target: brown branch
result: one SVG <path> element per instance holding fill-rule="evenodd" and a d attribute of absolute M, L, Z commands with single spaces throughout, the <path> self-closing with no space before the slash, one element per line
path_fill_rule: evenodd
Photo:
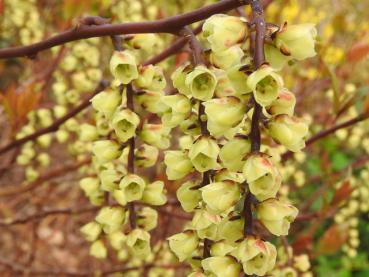
<path fill-rule="evenodd" d="M 354 125 L 369 118 L 369 113 L 367 114 L 361 114 L 354 118 L 337 125 L 333 126 L 314 135 L 306 141 L 306 147 L 308 147 L 317 141 L 328 136 L 332 134 L 338 130 L 346 128 Z M 293 152 L 289 151 L 282 155 L 282 161 L 285 161 L 293 156 Z"/>
<path fill-rule="evenodd" d="M 29 141 L 35 140 L 37 138 L 45 134 L 56 132 L 60 127 L 64 123 L 69 119 L 73 117 L 82 111 L 90 105 L 90 101 L 93 96 L 106 88 L 109 84 L 105 81 L 101 81 L 99 85 L 93 93 L 79 105 L 72 109 L 70 112 L 54 121 L 53 124 L 45 128 L 39 130 L 32 134 L 17 140 L 15 140 L 4 146 L 0 148 L 0 155 L 5 153 L 13 148 L 18 147 Z"/>
<path fill-rule="evenodd" d="M 255 34 L 253 44 L 253 62 L 254 70 L 256 70 L 265 63 L 264 45 L 265 31 L 265 24 L 263 8 L 259 0 L 252 0 L 251 3 L 252 13 L 253 19 L 252 23 L 255 27 Z M 262 112 L 262 108 L 254 99 L 254 109 L 252 119 L 250 135 L 249 135 L 251 143 L 251 152 L 259 152 L 261 144 L 261 138 L 260 127 L 259 125 Z M 254 197 L 249 190 L 245 196 L 243 211 L 243 214 L 245 219 L 244 236 L 253 235 L 253 223 L 252 208 L 252 204 Z"/>
<path fill-rule="evenodd" d="M 6 187 L 1 190 L 0 191 L 0 197 L 4 197 L 11 196 L 15 194 L 19 194 L 27 192 L 33 190 L 38 187 L 42 185 L 45 182 L 55 178 L 60 177 L 71 171 L 75 170 L 86 164 L 90 163 L 91 159 L 92 158 L 86 158 L 88 159 L 74 163 L 57 168 L 53 170 L 48 171 L 46 174 L 42 175 L 39 177 L 34 181 L 27 184 L 23 186 L 18 186 L 16 187 L 12 186 Z"/>
<path fill-rule="evenodd" d="M 136 23 L 112 24 L 97 25 L 89 26 L 83 25 L 77 28 L 73 28 L 71 29 L 37 43 L 26 46 L 7 48 L 0 50 L 0 59 L 29 56 L 35 56 L 38 52 L 73 41 L 89 38 L 96 37 L 110 36 L 126 34 L 147 33 L 176 33 L 184 27 L 191 24 L 205 19 L 214 14 L 223 13 L 249 3 L 249 0 L 225 0 L 187 13 L 153 21 L 147 21 Z"/>
<path fill-rule="evenodd" d="M 27 216 L 22 218 L 6 220 L 0 221 L 0 227 L 3 226 L 10 226 L 15 225 L 24 224 L 38 220 L 43 219 L 49 216 L 56 215 L 76 215 L 96 211 L 100 209 L 100 207 L 92 206 L 88 206 L 90 207 L 76 208 L 52 209 L 53 210 L 44 211 Z"/>

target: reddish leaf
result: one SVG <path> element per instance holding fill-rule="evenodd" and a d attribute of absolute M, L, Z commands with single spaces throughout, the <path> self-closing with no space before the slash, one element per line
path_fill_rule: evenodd
<path fill-rule="evenodd" d="M 294 243 L 292 244 L 293 252 L 296 254 L 306 253 L 308 248 L 309 249 L 310 249 L 312 244 L 312 237 L 309 235 L 300 235 Z"/>
<path fill-rule="evenodd" d="M 357 62 L 362 59 L 366 57 L 369 53 L 369 44 L 366 42 L 361 41 L 356 43 L 355 43 L 348 52 L 347 54 L 347 58 L 349 62 Z"/>
<path fill-rule="evenodd" d="M 322 237 L 320 239 L 318 243 L 318 251 L 323 254 L 333 254 L 340 250 L 343 245 L 347 240 L 348 236 L 347 227 L 346 225 L 341 224 L 339 225 L 333 225 L 328 229 L 326 231 Z"/>
<path fill-rule="evenodd" d="M 335 193 L 331 202 L 331 205 L 338 205 L 343 201 L 350 197 L 351 194 L 354 190 L 355 189 L 351 187 L 350 184 L 349 180 L 347 180 L 342 183 L 342 184 L 335 192 Z"/>

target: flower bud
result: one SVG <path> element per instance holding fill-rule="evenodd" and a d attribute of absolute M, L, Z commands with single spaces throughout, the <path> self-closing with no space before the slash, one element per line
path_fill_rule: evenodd
<path fill-rule="evenodd" d="M 197 248 L 199 243 L 199 240 L 195 233 L 196 232 L 190 231 L 189 230 L 172 236 L 168 238 L 169 244 L 169 246 L 171 250 L 178 258 L 180 262 L 181 262 L 190 257 Z"/>
<path fill-rule="evenodd" d="M 94 241 L 98 238 L 102 230 L 100 225 L 97 222 L 93 221 L 83 225 L 80 229 L 80 230 L 86 240 L 89 241 L 93 242 Z"/>
<path fill-rule="evenodd" d="M 163 113 L 162 118 L 161 118 L 164 125 L 169 128 L 173 128 L 177 126 L 185 119 L 190 115 L 191 109 L 191 104 L 189 99 L 185 96 L 180 94 L 175 94 L 177 95 L 170 95 L 164 96 L 161 98 L 161 102 L 165 104 L 167 107 L 166 111 Z"/>
<path fill-rule="evenodd" d="M 276 199 L 269 199 L 260 203 L 257 208 L 257 215 L 265 227 L 273 234 L 277 236 L 287 235 L 291 223 L 296 217 L 299 211 L 294 206 L 284 203 Z"/>
<path fill-rule="evenodd" d="M 117 203 L 123 206 L 124 206 L 128 203 L 127 198 L 123 190 L 117 189 L 115 189 L 114 191 L 113 189 L 112 196 Z"/>
<path fill-rule="evenodd" d="M 224 242 L 226 241 L 219 241 L 212 244 L 210 250 L 211 256 L 218 256 L 223 257 L 227 255 L 232 251 L 234 250 L 234 246 L 230 245 L 231 244 Z"/>
<path fill-rule="evenodd" d="M 213 65 L 218 68 L 225 70 L 233 66 L 241 63 L 241 60 L 244 55 L 244 53 L 238 44 L 222 51 L 215 52 L 211 52 L 210 55 L 209 59 L 212 65 Z"/>
<path fill-rule="evenodd" d="M 226 276 L 233 277 L 237 277 L 240 275 L 241 271 L 241 267 L 236 260 L 232 257 L 227 256 L 225 257 L 221 257 L 217 256 L 219 257 L 211 257 L 204 259 L 201 263 L 203 268 L 205 272 L 205 274 L 208 274 L 212 276 L 221 277 Z"/>
<path fill-rule="evenodd" d="M 272 119 L 268 126 L 270 136 L 278 142 L 285 146 L 289 150 L 293 152 L 298 152 L 305 147 L 305 142 L 304 140 L 307 135 L 308 131 L 308 126 L 304 120 L 296 117 L 291 117 L 287 115 L 278 115 Z"/>
<path fill-rule="evenodd" d="M 266 44 L 264 46 L 265 54 L 265 58 L 272 68 L 278 71 L 282 70 L 285 65 L 291 60 L 291 56 L 283 54 L 280 50 L 272 45 Z"/>
<path fill-rule="evenodd" d="M 136 59 L 132 53 L 126 50 L 124 51 L 115 51 L 110 61 L 110 70 L 114 77 L 119 80 L 122 84 L 128 84 L 133 81 L 133 80 L 138 78 L 138 72 Z"/>
<path fill-rule="evenodd" d="M 155 147 L 147 144 L 143 144 L 139 146 L 141 147 L 136 148 L 135 153 L 135 165 L 139 167 L 145 167 L 143 168 L 151 167 L 155 165 L 157 161 L 159 153 L 159 150 Z"/>
<path fill-rule="evenodd" d="M 45 128 L 51 125 L 53 122 L 51 110 L 45 108 L 41 108 L 36 111 L 37 118 L 41 126 L 41 127 Z"/>
<path fill-rule="evenodd" d="M 196 170 L 200 172 L 204 172 L 213 169 L 218 169 L 219 167 L 217 160 L 220 149 L 217 143 L 213 138 L 206 136 L 201 136 L 196 140 L 192 146 L 189 151 L 189 157 L 192 163 Z"/>
<path fill-rule="evenodd" d="M 242 120 L 244 116 L 245 110 L 245 106 L 238 98 L 230 96 L 231 97 L 226 97 L 214 99 L 204 102 L 205 110 L 208 120 L 207 126 L 211 134 L 217 137 L 221 136 L 226 131 L 238 125 Z"/>
<path fill-rule="evenodd" d="M 231 140 L 230 140 L 221 148 L 219 156 L 224 166 L 231 171 L 242 171 L 242 170 L 244 163 L 243 158 L 246 154 L 250 152 L 251 148 L 251 144 L 249 140 L 243 137 L 236 137 Z"/>
<path fill-rule="evenodd" d="M 240 188 L 237 183 L 230 181 L 224 181 L 222 182 L 211 183 L 201 188 L 202 196 L 203 201 L 206 203 L 208 210 L 212 213 L 219 214 L 223 213 L 227 211 L 231 208 L 237 203 L 241 196 Z"/>
<path fill-rule="evenodd" d="M 268 242 L 265 242 L 259 239 L 248 237 L 238 244 L 237 248 L 230 254 L 242 263 L 243 269 L 246 274 L 251 275 L 256 274 L 254 275 L 263 276 L 269 271 L 273 269 L 275 265 L 277 253 L 275 246 Z"/>
<path fill-rule="evenodd" d="M 121 104 L 122 99 L 121 94 L 118 89 L 114 88 L 109 88 L 94 96 L 91 100 L 92 105 L 95 110 L 105 115 L 106 118 L 110 118 L 113 114 L 118 106 Z"/>
<path fill-rule="evenodd" d="M 303 24 L 293 25 L 287 26 L 286 23 L 276 35 L 275 41 L 276 45 L 280 50 L 283 54 L 289 55 L 293 58 L 299 60 L 303 60 L 312 57 L 316 55 L 315 48 L 315 40 L 317 35 L 317 31 L 314 24 Z"/>
<path fill-rule="evenodd" d="M 246 21 L 240 17 L 230 16 L 222 14 L 215 14 L 206 20 L 203 26 L 203 35 L 205 39 L 209 42 L 212 50 L 217 52 L 225 50 L 234 45 L 242 42 L 246 35 L 247 30 Z"/>
<path fill-rule="evenodd" d="M 96 217 L 95 219 L 102 227 L 105 233 L 108 234 L 118 231 L 122 226 L 125 219 L 125 212 L 123 208 L 119 207 L 103 207 L 99 212 Z"/>
<path fill-rule="evenodd" d="M 186 151 L 176 151 L 172 150 L 170 151 L 165 151 L 164 164 L 165 162 L 166 168 L 166 174 L 169 180 L 177 180 L 181 179 L 188 174 L 193 170 L 193 167 L 191 162 Z"/>
<path fill-rule="evenodd" d="M 113 141 L 107 140 L 101 140 L 99 141 L 95 141 L 92 146 L 92 151 L 93 153 L 100 163 L 106 163 L 111 161 L 119 157 L 121 153 L 120 146 L 119 144 Z"/>
<path fill-rule="evenodd" d="M 117 251 L 123 249 L 126 241 L 126 237 L 121 231 L 117 231 L 117 232 L 112 233 L 108 235 L 108 238 L 109 242 L 113 248 Z"/>
<path fill-rule="evenodd" d="M 137 221 L 137 223 L 138 227 L 144 230 L 149 231 L 153 229 L 157 226 L 158 218 L 158 212 L 155 210 L 149 207 L 144 207 L 143 209 L 138 212 Z"/>
<path fill-rule="evenodd" d="M 39 172 L 32 167 L 30 166 L 28 166 L 25 171 L 25 173 L 26 181 L 31 182 L 35 181 L 39 176 Z"/>
<path fill-rule="evenodd" d="M 230 80 L 229 76 L 227 75 L 227 71 L 219 69 L 213 69 L 213 71 L 216 75 L 218 82 L 215 91 L 215 96 L 216 98 L 220 98 L 230 96 L 234 96 L 238 95 L 236 91 L 233 86 L 232 82 Z"/>
<path fill-rule="evenodd" d="M 122 177 L 120 173 L 116 172 L 118 171 L 114 169 L 105 169 L 100 172 L 99 176 L 101 183 L 101 188 L 102 190 L 112 192 L 118 188 L 118 185 L 121 178 Z"/>
<path fill-rule="evenodd" d="M 133 254 L 139 258 L 144 258 L 151 253 L 150 240 L 150 235 L 148 232 L 141 229 L 135 229 L 129 233 L 127 237 L 127 245 L 133 253 Z"/>
<path fill-rule="evenodd" d="M 146 110 L 151 113 L 162 113 L 166 111 L 167 107 L 164 103 L 161 102 L 161 100 L 164 95 L 164 93 L 160 91 L 154 91 L 144 90 L 146 91 L 138 92 L 136 95 L 137 103 L 138 103 Z"/>
<path fill-rule="evenodd" d="M 247 84 L 253 92 L 254 98 L 257 103 L 264 107 L 269 105 L 278 97 L 278 93 L 283 85 L 283 81 L 281 77 L 276 73 L 274 71 L 270 66 L 264 65 L 258 69 L 249 76 L 247 80 Z"/>
<path fill-rule="evenodd" d="M 293 115 L 296 102 L 296 99 L 293 93 L 292 93 L 286 89 L 283 89 L 278 92 L 278 96 L 277 99 L 272 102 L 271 105 L 266 108 L 268 114 L 273 115 L 287 114 L 287 115 L 291 116 Z"/>
<path fill-rule="evenodd" d="M 42 154 L 39 154 L 36 158 L 40 165 L 40 166 L 45 167 L 49 166 L 50 164 L 50 158 L 49 154 L 45 153 L 40 153 Z"/>
<path fill-rule="evenodd" d="M 281 184 L 281 177 L 277 169 L 270 160 L 266 154 L 260 153 L 249 155 L 243 168 L 243 173 L 249 186 L 251 193 L 260 201 L 270 198 L 275 197 L 275 196 L 279 189 Z"/>
<path fill-rule="evenodd" d="M 135 82 L 135 85 L 141 88 L 157 91 L 159 91 L 163 90 L 166 86 L 166 80 L 164 76 L 162 68 L 149 64 L 151 65 L 144 66 L 140 66 L 139 69 L 139 73 L 138 78 Z"/>
<path fill-rule="evenodd" d="M 94 257 L 98 259 L 105 259 L 107 256 L 107 249 L 104 244 L 102 240 L 97 240 L 91 244 L 89 254 Z"/>
<path fill-rule="evenodd" d="M 210 70 L 203 65 L 199 65 L 192 71 L 186 76 L 185 84 L 189 89 L 192 96 L 196 99 L 204 101 L 208 100 L 212 98 L 217 84 L 217 79 L 215 74 Z"/>
<path fill-rule="evenodd" d="M 201 199 L 201 193 L 199 190 L 195 189 L 190 189 L 195 186 L 196 186 L 196 184 L 190 181 L 188 181 L 180 186 L 177 190 L 176 195 L 184 211 L 188 212 L 192 212 L 197 206 L 199 202 Z"/>
<path fill-rule="evenodd" d="M 192 112 L 187 118 L 180 123 L 180 128 L 183 133 L 189 135 L 193 136 L 197 136 L 200 135 L 201 131 L 201 130 L 197 114 Z"/>
<path fill-rule="evenodd" d="M 98 135 L 96 127 L 90 124 L 84 123 L 83 123 L 80 128 L 79 138 L 82 142 L 83 141 L 87 142 L 96 140 L 98 137 Z"/>
<path fill-rule="evenodd" d="M 170 128 L 167 127 L 162 124 L 154 124 L 144 123 L 144 124 L 140 133 L 140 136 L 143 141 L 148 144 L 158 148 L 161 149 L 165 149 L 169 147 L 170 143 Z"/>
<path fill-rule="evenodd" d="M 140 119 L 138 115 L 129 109 L 128 109 L 120 108 L 122 109 L 117 109 L 112 118 L 111 124 L 118 138 L 121 142 L 125 142 L 129 139 L 135 135 L 135 133 L 136 129 L 140 122 Z"/>
<path fill-rule="evenodd" d="M 242 95 L 250 93 L 252 90 L 248 85 L 247 81 L 248 79 L 248 72 L 244 72 L 243 68 L 248 67 L 250 67 L 249 71 L 251 71 L 251 67 L 252 66 L 247 63 L 246 64 L 236 65 L 228 69 L 226 72 L 231 85 L 235 91 L 236 96 L 237 95 Z"/>
<path fill-rule="evenodd" d="M 298 275 L 298 274 L 295 269 L 291 267 L 286 267 L 288 268 L 285 268 L 281 271 L 280 276 L 283 277 L 297 277 Z"/>
<path fill-rule="evenodd" d="M 167 199 L 165 192 L 164 183 L 161 181 L 156 181 L 152 183 L 147 185 L 143 193 L 142 201 L 147 204 L 157 206 L 163 205 L 166 203 Z"/>
<path fill-rule="evenodd" d="M 177 89 L 179 92 L 180 93 L 188 97 L 191 97 L 191 93 L 188 87 L 185 82 L 187 74 L 191 71 L 192 67 L 191 66 L 188 62 L 186 62 L 175 70 L 171 76 L 172 81 L 173 83 L 173 87 Z"/>
<path fill-rule="evenodd" d="M 119 188 L 123 191 L 125 196 L 126 196 L 127 202 L 129 202 L 139 200 L 142 198 L 144 190 L 146 185 L 145 182 L 140 176 L 132 174 L 128 174 L 123 178 L 119 184 Z"/>
<path fill-rule="evenodd" d="M 98 193 L 99 189 L 100 183 L 98 179 L 93 177 L 86 177 L 82 179 L 81 179 L 79 184 L 81 189 L 82 189 L 87 197 L 91 197 L 90 196 L 95 194 Z"/>
<path fill-rule="evenodd" d="M 305 272 L 309 270 L 310 266 L 309 256 L 305 254 L 301 254 L 303 255 L 295 256 L 294 257 L 294 267 L 299 270 L 303 272 Z"/>
<path fill-rule="evenodd" d="M 39 145 L 43 148 L 47 148 L 51 145 L 52 141 L 52 137 L 51 134 L 47 134 L 39 136 L 36 140 L 37 144 Z"/>

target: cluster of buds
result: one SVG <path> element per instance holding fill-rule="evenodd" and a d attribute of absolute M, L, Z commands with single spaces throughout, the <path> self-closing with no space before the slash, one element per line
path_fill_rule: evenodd
<path fill-rule="evenodd" d="M 150 231 L 156 227 L 158 219 L 158 213 L 153 207 L 164 205 L 167 199 L 163 182 L 158 180 L 150 180 L 141 176 L 136 172 L 141 168 L 149 168 L 156 164 L 158 158 L 159 150 L 169 147 L 169 129 L 161 124 L 152 124 L 143 121 L 135 111 L 135 102 L 139 103 L 145 110 L 147 100 L 154 106 L 151 94 L 163 95 L 166 82 L 162 69 L 153 65 L 139 66 L 134 52 L 127 50 L 122 51 L 115 51 L 110 61 L 110 70 L 115 79 L 114 84 L 98 94 L 91 100 L 95 112 L 96 126 L 81 125 L 81 133 L 85 141 L 92 141 L 91 148 L 93 155 L 93 166 L 96 176 L 86 177 L 80 181 L 80 186 L 92 204 L 102 206 L 94 220 L 83 226 L 81 230 L 87 240 L 91 242 L 90 254 L 97 258 L 106 258 L 108 251 L 106 245 L 106 240 L 116 252 L 119 259 L 125 259 L 130 255 L 139 259 L 145 259 L 151 254 Z"/>
<path fill-rule="evenodd" d="M 268 136 L 287 150 L 298 152 L 304 147 L 308 129 L 307 122 L 294 116 L 295 96 L 285 88 L 282 79 L 273 63 L 265 64 L 258 68 L 254 68 L 249 52 L 242 47 L 242 43 L 247 40 L 248 30 L 246 22 L 242 18 L 219 14 L 213 16 L 206 20 L 203 26 L 203 45 L 208 48 L 204 63 L 186 63 L 176 69 L 172 76 L 173 86 L 178 90 L 178 94 L 168 97 L 178 98 L 176 102 L 181 108 L 171 108 L 170 121 L 163 113 L 162 122 L 171 129 L 179 125 L 184 134 L 180 141 L 181 149 L 166 151 L 164 160 L 168 179 L 182 182 L 176 193 L 183 209 L 193 213 L 193 218 L 182 233 L 173 235 L 168 239 L 170 248 L 181 261 L 188 262 L 194 271 L 188 276 L 238 276 L 242 272 L 251 275 L 263 276 L 271 272 L 275 265 L 277 254 L 276 247 L 265 240 L 252 230 L 245 231 L 253 214 L 271 234 L 278 236 L 287 236 L 291 224 L 298 214 L 298 210 L 286 201 L 279 200 L 278 193 L 283 179 L 275 162 L 278 158 L 252 148 L 251 124 L 255 108 L 249 109 L 250 102 L 261 106 L 264 135 Z M 314 52 L 315 27 L 297 26 L 285 26 L 273 36 L 274 49 L 287 60 L 294 59 L 300 60 L 312 56 Z M 251 201 L 252 214 L 250 218 L 244 218 L 244 206 L 247 201 Z M 263 145 L 265 149 L 273 145 Z M 291 276 L 286 272 L 285 276 Z"/>

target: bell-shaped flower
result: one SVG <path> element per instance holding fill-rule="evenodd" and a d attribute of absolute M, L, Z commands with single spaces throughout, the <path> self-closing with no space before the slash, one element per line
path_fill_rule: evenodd
<path fill-rule="evenodd" d="M 102 170 L 99 175 L 99 176 L 101 183 L 101 190 L 112 192 L 119 187 L 118 186 L 120 180 L 122 176 L 118 171 L 112 168 L 108 168 L 103 170 Z"/>
<path fill-rule="evenodd" d="M 153 229 L 157 226 L 158 220 L 158 212 L 155 210 L 149 207 L 143 207 L 137 214 L 137 226 L 142 229 L 146 231 L 149 231 Z"/>
<path fill-rule="evenodd" d="M 249 186 L 251 192 L 259 201 L 263 201 L 269 198 L 275 197 L 280 187 L 281 183 L 281 177 L 278 170 L 267 155 L 263 153 L 257 153 L 248 156 L 243 169 L 243 173 Z"/>
<path fill-rule="evenodd" d="M 208 136 L 201 136 L 196 140 L 192 146 L 189 151 L 189 157 L 192 163 L 196 170 L 200 172 L 204 172 L 213 169 L 218 169 L 219 165 L 217 161 L 220 149 L 216 141 L 212 138 Z"/>
<path fill-rule="evenodd" d="M 163 125 L 169 128 L 173 128 L 177 126 L 185 119 L 190 115 L 191 109 L 191 104 L 189 99 L 185 96 L 180 94 L 174 95 L 168 95 L 161 97 L 161 101 L 167 108 L 163 113 L 161 118 Z"/>
<path fill-rule="evenodd" d="M 114 129 L 116 135 L 121 142 L 125 142 L 129 139 L 133 137 L 135 135 L 136 129 L 140 122 L 140 119 L 138 115 L 129 109 L 123 108 L 118 108 L 114 114 L 111 121 L 112 128 Z"/>
<path fill-rule="evenodd" d="M 230 244 L 232 244 L 237 241 L 243 238 L 244 220 L 243 218 L 239 218 L 230 220 L 230 218 L 225 217 L 218 225 L 218 235 L 219 239 L 221 239 Z"/>
<path fill-rule="evenodd" d="M 87 197 L 88 197 L 98 192 L 100 187 L 100 183 L 98 179 L 94 177 L 86 177 L 82 179 L 81 179 L 79 184 L 81 189 L 82 189 Z"/>
<path fill-rule="evenodd" d="M 102 230 L 101 226 L 97 223 L 98 222 L 93 221 L 83 225 L 80 229 L 80 230 L 86 240 L 92 242 L 96 240 L 99 236 Z"/>
<path fill-rule="evenodd" d="M 166 86 L 166 81 L 162 68 L 158 66 L 153 65 L 149 64 L 151 65 L 141 66 L 139 68 L 139 74 L 138 78 L 135 82 L 135 85 L 141 88 L 150 90 L 159 91 L 163 90 Z"/>
<path fill-rule="evenodd" d="M 134 230 L 130 232 L 127 236 L 127 238 L 126 242 L 128 247 L 129 247 L 133 254 L 139 258 L 144 258 L 148 256 L 151 252 L 150 241 L 150 235 L 147 231 L 140 229 L 134 229 Z"/>
<path fill-rule="evenodd" d="M 208 120 L 207 125 L 208 129 L 213 136 L 218 137 L 228 130 L 238 125 L 242 120 L 244 116 L 246 108 L 245 104 L 239 99 L 230 95 L 229 97 L 218 98 L 207 101 L 203 103 Z"/>
<path fill-rule="evenodd" d="M 277 115 L 284 114 L 291 116 L 293 115 L 296 102 L 296 99 L 293 93 L 292 93 L 286 89 L 283 89 L 278 92 L 278 96 L 277 99 L 272 102 L 270 106 L 266 107 L 266 112 L 267 110 L 268 115 L 273 115 L 273 116 Z"/>
<path fill-rule="evenodd" d="M 165 190 L 164 183 L 161 181 L 156 181 L 148 185 L 147 184 L 143 193 L 142 201 L 147 204 L 157 206 L 163 205 L 166 203 L 167 199 L 165 192 L 167 192 Z"/>
<path fill-rule="evenodd" d="M 191 93 L 188 87 L 185 82 L 187 74 L 192 71 L 192 65 L 191 67 L 190 63 L 186 62 L 180 66 L 172 73 L 171 78 L 173 83 L 173 87 L 177 89 L 179 92 L 180 93 L 187 96 L 187 97 L 191 97 Z"/>
<path fill-rule="evenodd" d="M 125 218 L 125 211 L 123 208 L 119 207 L 110 207 L 106 206 L 108 207 L 103 207 L 99 212 L 95 218 L 96 222 L 98 222 L 101 226 L 106 234 L 109 234 L 119 230 L 122 226 L 124 222 Z"/>
<path fill-rule="evenodd" d="M 207 239 L 213 240 L 217 240 L 218 236 L 218 225 L 221 221 L 221 217 L 218 215 L 213 214 L 205 210 L 199 210 L 197 211 L 196 211 L 193 217 L 191 224 L 193 228 L 197 231 L 197 235 L 202 239 L 209 238 Z"/>
<path fill-rule="evenodd" d="M 239 263 L 233 257 L 227 256 L 223 257 L 217 256 L 219 257 L 211 257 L 204 259 L 201 263 L 204 270 L 205 274 L 208 274 L 212 276 L 219 277 L 227 276 L 228 277 L 237 277 L 240 275 L 241 271 L 241 267 Z"/>
<path fill-rule="evenodd" d="M 241 136 L 237 136 L 230 140 L 221 148 L 219 156 L 224 166 L 231 171 L 237 172 L 242 170 L 244 163 L 243 158 L 249 153 L 251 149 L 251 145 L 250 140 Z"/>
<path fill-rule="evenodd" d="M 221 182 L 211 183 L 201 188 L 202 196 L 203 201 L 205 202 L 208 210 L 212 213 L 221 214 L 227 211 L 235 205 L 239 200 L 241 196 L 240 188 L 238 184 L 232 181 L 225 181 Z"/>
<path fill-rule="evenodd" d="M 89 254 L 94 257 L 98 259 L 105 259 L 107 256 L 107 249 L 102 240 L 98 240 L 94 242 L 93 242 L 90 247 Z"/>
<path fill-rule="evenodd" d="M 107 89 L 101 92 L 94 96 L 91 100 L 92 105 L 95 110 L 105 115 L 106 118 L 110 118 L 113 114 L 118 106 L 120 105 L 122 101 L 122 97 L 120 91 L 116 88 L 107 88 Z"/>
<path fill-rule="evenodd" d="M 189 230 L 182 232 L 183 233 L 176 234 L 168 238 L 169 244 L 169 246 L 171 250 L 178 258 L 180 262 L 181 262 L 192 256 L 193 253 L 197 248 L 199 244 L 199 239 L 194 231 Z"/>
<path fill-rule="evenodd" d="M 291 222 L 293 222 L 298 214 L 298 210 L 293 206 L 282 202 L 276 199 L 269 199 L 262 202 L 257 206 L 257 216 L 266 228 L 273 234 L 277 236 L 283 236 L 287 235 L 290 227 Z"/>
<path fill-rule="evenodd" d="M 169 180 L 177 180 L 181 179 L 188 174 L 193 170 L 193 166 L 188 156 L 188 155 L 187 151 L 180 151 L 173 150 L 169 151 L 165 151 L 164 164 L 165 162 L 166 168 L 166 174 Z"/>
<path fill-rule="evenodd" d="M 214 69 L 213 68 L 213 72 L 216 74 L 218 82 L 214 93 L 216 98 L 220 98 L 230 96 L 236 96 L 237 92 L 234 87 L 228 75 L 227 76 L 227 71 L 219 69 L 218 70 Z M 230 70 L 232 69 L 227 69 Z"/>
<path fill-rule="evenodd" d="M 188 87 L 192 97 L 196 99 L 204 101 L 208 100 L 212 98 L 217 84 L 217 79 L 215 74 L 209 69 L 202 65 L 199 65 L 192 71 L 186 76 L 185 83 L 187 87 Z"/>
<path fill-rule="evenodd" d="M 183 209 L 187 212 L 192 212 L 198 206 L 199 202 L 201 199 L 201 192 L 197 189 L 193 189 L 196 185 L 197 184 L 190 181 L 187 181 L 179 187 L 176 193 L 176 195 Z"/>
<path fill-rule="evenodd" d="M 316 28 L 314 24 L 305 24 L 289 25 L 285 24 L 280 31 L 276 33 L 275 43 L 282 53 L 289 55 L 293 58 L 299 60 L 303 60 L 312 57 L 316 55 L 315 48 L 315 42 L 317 34 Z"/>
<path fill-rule="evenodd" d="M 272 68 L 278 71 L 282 70 L 285 65 L 292 59 L 290 55 L 286 55 L 282 53 L 279 49 L 272 45 L 266 44 L 264 46 L 265 58 Z"/>
<path fill-rule="evenodd" d="M 247 27 L 246 22 L 243 18 L 221 14 L 215 14 L 206 20 L 203 26 L 203 36 L 210 44 L 212 50 L 217 52 L 226 50 L 236 44 L 241 43 L 244 39 L 247 33 Z"/>
<path fill-rule="evenodd" d="M 201 134 L 201 130 L 198 118 L 198 116 L 196 113 L 192 112 L 187 118 L 180 123 L 180 128 L 183 133 L 192 136 L 197 136 Z"/>
<path fill-rule="evenodd" d="M 237 95 L 242 95 L 247 94 L 252 92 L 252 89 L 249 87 L 247 82 L 249 74 L 251 74 L 252 70 L 252 68 L 251 64 L 246 63 L 244 64 L 236 65 L 230 68 L 226 71 L 228 79 L 229 79 L 230 83 L 235 91 L 236 96 Z"/>
<path fill-rule="evenodd" d="M 170 143 L 170 133 L 171 129 L 166 126 L 162 124 L 154 124 L 144 123 L 141 131 L 140 134 L 141 139 L 146 143 L 160 149 L 165 149 L 169 147 Z"/>
<path fill-rule="evenodd" d="M 128 174 L 121 180 L 119 184 L 119 188 L 124 194 L 126 198 L 127 202 L 129 202 L 139 200 L 142 198 L 146 185 L 145 181 L 139 176 L 134 174 Z"/>
<path fill-rule="evenodd" d="M 137 63 L 135 56 L 129 51 L 127 50 L 123 51 L 115 51 L 110 61 L 110 70 L 113 76 L 123 84 L 128 84 L 134 80 L 138 78 L 139 72 L 138 74 Z"/>
<path fill-rule="evenodd" d="M 161 100 L 164 95 L 164 92 L 162 91 L 142 90 L 144 91 L 140 91 L 135 94 L 137 100 L 136 102 L 140 104 L 144 109 L 151 113 L 155 113 L 156 114 L 165 112 L 167 110 L 167 106 L 163 103 L 162 104 Z"/>
<path fill-rule="evenodd" d="M 156 164 L 158 158 L 159 152 L 159 151 L 156 147 L 146 144 L 141 144 L 135 151 L 135 165 L 139 167 L 145 167 L 143 168 L 151 167 Z"/>
<path fill-rule="evenodd" d="M 308 126 L 305 120 L 296 117 L 292 117 L 287 115 L 278 115 L 269 122 L 268 127 L 270 136 L 275 140 L 286 147 L 289 150 L 293 152 L 298 152 L 305 147 L 305 138 L 308 133 Z"/>
<path fill-rule="evenodd" d="M 218 68 L 225 70 L 233 66 L 241 63 L 241 60 L 244 55 L 244 53 L 242 49 L 241 49 L 239 45 L 235 45 L 222 51 L 212 52 L 211 51 L 209 59 L 211 63 L 211 64 Z"/>
<path fill-rule="evenodd" d="M 254 98 L 257 103 L 264 107 L 270 105 L 278 96 L 278 92 L 282 89 L 283 85 L 283 81 L 281 77 L 276 73 L 274 71 L 272 67 L 265 65 L 263 65 L 249 76 L 247 80 L 247 84 L 253 92 Z"/>
<path fill-rule="evenodd" d="M 278 276 L 283 277 L 295 277 L 299 276 L 299 275 L 296 270 L 292 267 L 287 267 L 282 270 L 281 271 L 280 275 Z"/>
<path fill-rule="evenodd" d="M 241 172 L 237 172 L 231 171 L 225 168 L 222 169 L 217 171 L 214 177 L 214 181 L 217 182 L 219 182 L 229 180 L 238 183 L 243 183 L 245 180 L 245 178 Z"/>
<path fill-rule="evenodd" d="M 216 242 L 212 243 L 211 247 L 210 248 L 210 252 L 211 256 L 218 256 L 223 257 L 227 255 L 232 251 L 233 251 L 235 247 L 229 243 L 228 243 L 224 240 L 223 240 Z"/>
<path fill-rule="evenodd" d="M 117 251 L 118 251 L 124 248 L 126 240 L 126 235 L 124 235 L 121 231 L 117 231 L 117 232 L 112 233 L 108 235 L 108 239 L 111 246 Z"/>
<path fill-rule="evenodd" d="M 106 163 L 112 161 L 120 156 L 121 152 L 121 147 L 117 142 L 109 140 L 101 140 L 99 141 L 95 141 L 92 145 L 92 151 L 94 155 L 100 163 Z"/>
<path fill-rule="evenodd" d="M 254 275 L 263 276 L 269 271 L 273 269 L 275 265 L 277 253 L 275 246 L 269 242 L 265 242 L 259 239 L 256 239 L 252 237 L 248 237 L 238 244 L 237 248 L 230 254 L 235 257 L 238 261 L 242 263 L 243 269 L 246 274 L 251 275 L 256 274 Z"/>

